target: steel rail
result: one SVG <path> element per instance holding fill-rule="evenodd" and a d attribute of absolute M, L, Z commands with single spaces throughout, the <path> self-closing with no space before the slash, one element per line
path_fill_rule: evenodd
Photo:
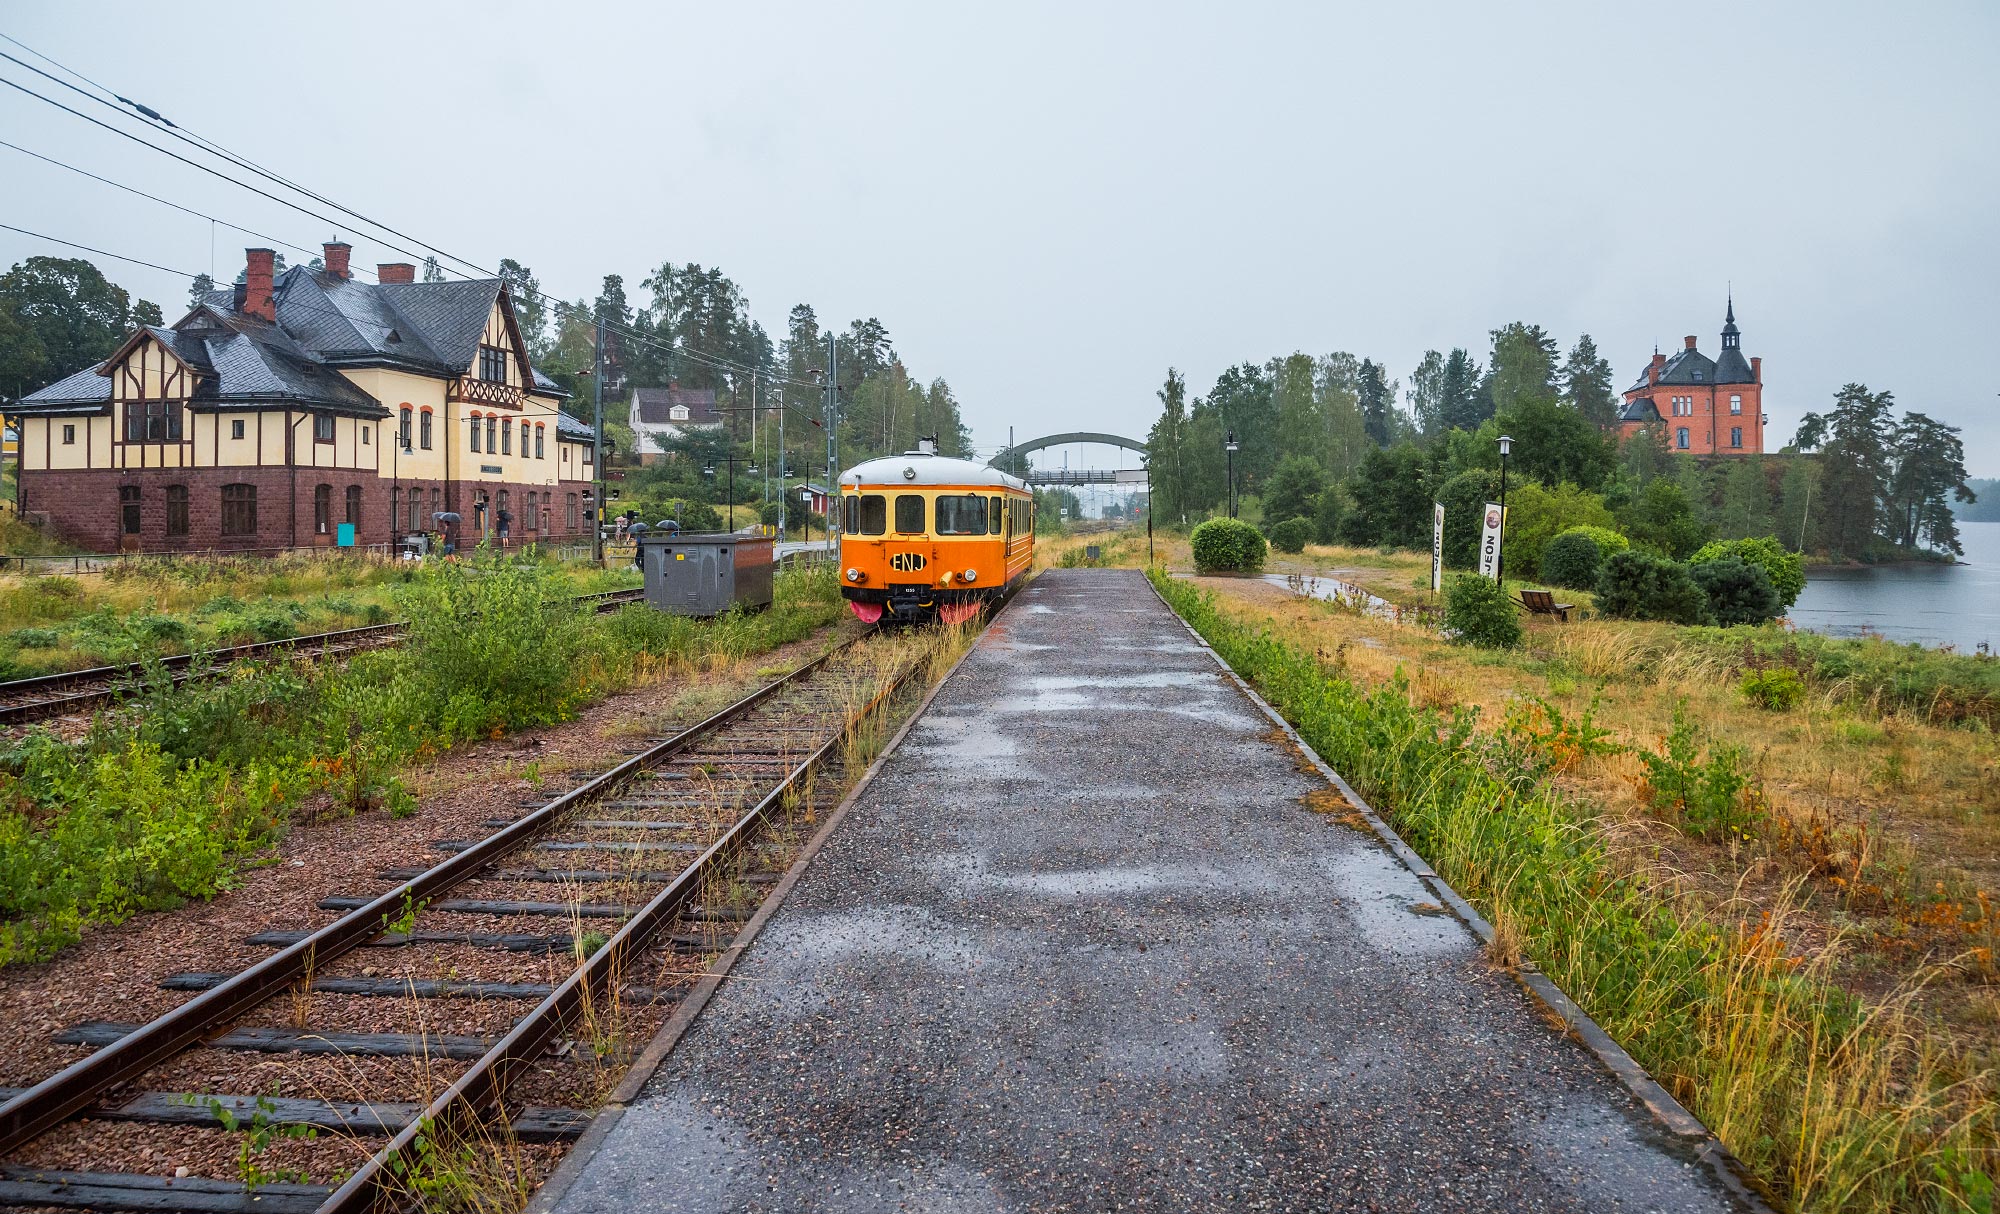
<path fill-rule="evenodd" d="M 627 956 L 642 951 L 654 936 L 673 923 L 699 893 L 703 882 L 748 848 L 776 806 L 862 722 L 915 675 L 922 665 L 914 662 L 850 716 L 833 736 L 798 763 L 785 777 L 632 917 L 605 943 L 447 1089 L 329 1195 L 314 1214 L 377 1214 L 397 1208 L 396 1166 L 421 1138 L 435 1141 L 437 1133 L 469 1133 L 484 1110 L 500 1102 L 513 1078 L 543 1055 L 558 1036 L 584 1016 L 622 974 Z"/>
<path fill-rule="evenodd" d="M 142 684 L 148 663 L 131 663 L 50 674 L 0 682 L 0 697 L 45 694 L 53 698 L 18 704 L 0 703 L 0 726 L 24 723 L 106 700 Z M 222 648 L 204 653 L 176 654 L 159 659 L 159 666 L 175 674 L 175 684 L 199 678 L 234 662 L 282 652 L 303 652 L 323 654 L 334 647 L 398 636 L 408 626 L 401 621 Z M 602 610 L 607 606 L 640 600 L 643 587 L 579 595 L 572 601 Z M 207 664 L 209 671 L 190 670 L 197 661 Z"/>
<path fill-rule="evenodd" d="M 668 758 L 738 718 L 779 691 L 792 686 L 868 635 L 864 633 L 755 691 L 669 739 L 630 758 L 358 908 L 0 1104 L 0 1155 L 7 1155 L 100 1100 L 106 1093 L 203 1039 L 304 978 L 309 971 L 367 943 L 410 904 L 433 899 L 475 876 L 492 862 L 558 820 L 565 811 L 616 789 L 633 775 Z"/>

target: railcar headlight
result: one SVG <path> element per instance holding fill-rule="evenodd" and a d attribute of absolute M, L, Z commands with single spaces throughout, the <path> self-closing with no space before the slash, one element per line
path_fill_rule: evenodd
<path fill-rule="evenodd" d="M 978 574 L 975 568 L 967 568 L 963 574 L 963 580 L 968 583 L 976 582 Z"/>
<path fill-rule="evenodd" d="M 846 570 L 845 575 L 850 582 L 858 583 L 864 580 L 864 576 L 858 568 L 851 567 Z"/>

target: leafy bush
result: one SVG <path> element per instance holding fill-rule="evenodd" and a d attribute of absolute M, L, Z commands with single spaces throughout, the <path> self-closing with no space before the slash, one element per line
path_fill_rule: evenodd
<path fill-rule="evenodd" d="M 1197 571 L 1201 573 L 1224 572 L 1256 572 L 1262 568 L 1267 550 L 1266 539 L 1254 527 L 1237 519 L 1217 518 L 1200 523 L 1191 534 L 1191 548 Z"/>
<path fill-rule="evenodd" d="M 60 634 L 56 629 L 31 627 L 14 630 L 10 638 L 14 644 L 21 648 L 52 648 L 60 643 Z"/>
<path fill-rule="evenodd" d="M 1595 538 L 1580 530 L 1562 533 L 1549 541 L 1543 550 L 1540 565 L 1542 578 L 1553 585 L 1573 589 L 1588 589 L 1595 586 L 1602 561 L 1602 551 Z"/>
<path fill-rule="evenodd" d="M 1510 490 L 1507 511 L 1505 558 L 1508 571 L 1526 578 L 1551 579 L 1543 563 L 1545 548 L 1556 536 L 1583 526 L 1607 527 L 1615 521 L 1601 496 L 1565 482 L 1548 488 L 1531 481 Z"/>
<path fill-rule="evenodd" d="M 1787 666 L 1776 666 L 1746 672 L 1740 684 L 1741 693 L 1753 704 L 1768 711 L 1785 711 L 1794 708 L 1803 698 L 1806 688 L 1805 682 L 1797 671 Z"/>
<path fill-rule="evenodd" d="M 1269 539 L 1272 547 L 1283 553 L 1300 553 L 1313 534 L 1312 521 L 1302 517 L 1290 517 L 1272 526 L 1269 530 Z"/>
<path fill-rule="evenodd" d="M 1264 519 L 1273 524 L 1294 518 L 1310 518 L 1316 510 L 1317 499 L 1326 487 L 1326 475 L 1318 461 L 1304 455 L 1292 455 L 1282 461 L 1270 478 L 1263 496 Z"/>
<path fill-rule="evenodd" d="M 1628 550 L 1631 546 L 1630 539 L 1617 530 L 1607 527 L 1591 525 L 1583 525 L 1567 528 L 1562 534 L 1574 534 L 1587 535 L 1597 543 L 1601 556 L 1607 558 L 1614 553 Z"/>
<path fill-rule="evenodd" d="M 1460 574 L 1451 579 L 1446 588 L 1445 628 L 1456 633 L 1460 641 L 1484 648 L 1509 648 L 1519 644 L 1522 634 L 1518 608 L 1499 583 L 1478 574 Z"/>
<path fill-rule="evenodd" d="M 1778 612 L 1778 596 L 1763 568 L 1732 556 L 1726 556 L 1690 566 L 1691 575 L 1707 597 L 1709 617 L 1720 626 L 1763 624 L 1774 618 Z"/>
<path fill-rule="evenodd" d="M 1733 557 L 1761 568 L 1766 574 L 1777 596 L 1777 612 L 1789 610 L 1796 602 L 1805 585 L 1805 578 L 1803 557 L 1785 549 L 1779 541 L 1771 537 L 1714 541 L 1697 550 L 1689 560 L 1691 566 L 1699 566 L 1720 559 Z"/>
<path fill-rule="evenodd" d="M 1607 616 L 1688 624 L 1703 623 L 1708 609 L 1708 598 L 1684 565 L 1644 551 L 1632 550 L 1613 554 L 1602 566 L 1595 592 L 1598 608 Z"/>
<path fill-rule="evenodd" d="M 130 623 L 130 628 L 136 636 L 153 641 L 182 642 L 190 636 L 191 630 L 187 622 L 175 616 L 163 615 L 136 616 Z"/>
<path fill-rule="evenodd" d="M 1674 704 L 1673 725 L 1658 752 L 1636 751 L 1648 770 L 1641 790 L 1652 807 L 1690 833 L 1712 841 L 1749 840 L 1763 815 L 1763 797 L 1751 775 L 1744 770 L 1745 752 L 1738 746 L 1711 746 L 1706 759 L 1701 759 L 1696 727 L 1681 701 Z"/>
<path fill-rule="evenodd" d="M 1435 501 L 1445 507 L 1443 557 L 1446 568 L 1467 569 L 1475 565 L 1483 519 L 1484 503 L 1497 499 L 1498 479 L 1496 471 L 1475 467 L 1452 477 L 1439 488 Z"/>

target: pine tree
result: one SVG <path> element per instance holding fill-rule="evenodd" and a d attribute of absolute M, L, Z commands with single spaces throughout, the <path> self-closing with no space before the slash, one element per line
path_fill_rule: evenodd
<path fill-rule="evenodd" d="M 1967 484 L 1963 447 L 1958 429 L 1938 422 L 1921 413 L 1906 412 L 1891 434 L 1890 460 L 1894 466 L 1887 483 L 1884 514 L 1888 538 L 1904 549 L 1928 548 L 1962 555 L 1963 551 L 1949 499 L 1970 503 L 1975 497 Z"/>
<path fill-rule="evenodd" d="M 1775 534 L 1776 519 L 1773 512 L 1762 457 L 1753 455 L 1731 459 L 1724 467 L 1717 527 L 1720 537 L 1726 539 L 1755 538 Z"/>
<path fill-rule="evenodd" d="M 510 298 L 531 362 L 538 362 L 546 352 L 550 337 L 548 330 L 548 312 L 537 281 L 531 270 L 512 258 L 505 258 L 500 262 L 499 276 L 508 287 Z"/>
<path fill-rule="evenodd" d="M 1364 358 L 1359 369 L 1357 388 L 1358 406 L 1367 438 L 1378 448 L 1386 447 L 1391 443 L 1394 424 L 1393 396 L 1386 382 L 1383 367 Z"/>
<path fill-rule="evenodd" d="M 191 310 L 201 305 L 209 294 L 215 291 L 216 286 L 212 277 L 206 273 L 199 273 L 191 280 L 188 305 Z"/>
<path fill-rule="evenodd" d="M 1820 467 L 1815 534 L 1830 554 L 1852 558 L 1864 557 L 1876 541 L 1890 474 L 1889 449 L 1894 429 L 1890 414 L 1894 399 L 1890 392 L 1871 393 L 1863 384 L 1848 383 L 1836 395 L 1835 407 L 1825 415 L 1809 413 L 1803 418 L 1794 442 L 1801 449 L 1819 449 Z"/>
<path fill-rule="evenodd" d="M 422 270 L 422 281 L 428 283 L 436 283 L 445 281 L 445 275 L 436 256 L 432 255 L 425 258 Z M 283 258 L 281 253 L 278 257 L 278 268 L 282 269 Z"/>
<path fill-rule="evenodd" d="M 1555 341 L 1537 325 L 1512 322 L 1491 332 L 1492 349 L 1487 378 L 1487 387 L 1494 411 L 1504 410 L 1522 400 L 1550 398 L 1557 395 L 1554 379 L 1557 348 Z"/>
<path fill-rule="evenodd" d="M 1185 523 L 1189 513 L 1183 449 L 1187 424 L 1184 377 L 1174 368 L 1170 367 L 1164 384 L 1157 394 L 1162 407 L 1161 416 L 1148 434 L 1148 457 L 1154 509 L 1158 518 Z"/>
<path fill-rule="evenodd" d="M 1438 423 L 1441 430 L 1459 429 L 1469 433 L 1477 429 L 1493 412 L 1491 399 L 1482 389 L 1481 366 L 1462 348 L 1454 348 L 1445 361 L 1441 375 L 1438 402 Z"/>
<path fill-rule="evenodd" d="M 1436 350 L 1427 350 L 1412 375 L 1412 386 L 1408 396 L 1411 413 L 1419 433 L 1428 439 L 1446 428 L 1442 423 L 1445 363 L 1444 356 Z"/>
<path fill-rule="evenodd" d="M 1613 389 L 1612 371 L 1608 362 L 1600 357 L 1591 336 L 1586 333 L 1581 335 L 1569 355 L 1562 371 L 1563 399 L 1594 424 L 1607 427 L 1615 422 L 1617 413 L 1616 396 Z"/>

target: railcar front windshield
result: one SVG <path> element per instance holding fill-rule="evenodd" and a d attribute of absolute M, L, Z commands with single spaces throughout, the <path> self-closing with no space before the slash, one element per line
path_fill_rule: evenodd
<path fill-rule="evenodd" d="M 925 529 L 925 498 L 918 494 L 902 494 L 897 496 L 895 507 L 895 530 L 900 534 L 922 534 Z"/>
<path fill-rule="evenodd" d="M 941 536 L 982 536 L 987 534 L 987 506 L 985 497 L 974 495 L 942 495 L 937 498 L 936 531 Z"/>
<path fill-rule="evenodd" d="M 879 494 L 848 495 L 845 505 L 845 529 L 848 533 L 877 536 L 885 534 L 887 527 L 886 497 Z"/>

